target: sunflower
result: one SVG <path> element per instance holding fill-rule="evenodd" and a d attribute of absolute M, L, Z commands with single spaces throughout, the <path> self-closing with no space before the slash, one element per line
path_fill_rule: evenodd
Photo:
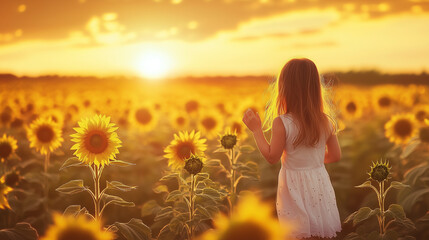
<path fill-rule="evenodd" d="M 370 179 L 374 180 L 378 182 L 382 182 L 390 178 L 389 176 L 391 167 L 389 167 L 389 163 L 387 161 L 383 162 L 382 159 L 379 163 L 378 160 L 375 164 L 373 161 L 373 164 L 369 173 L 368 174 Z"/>
<path fill-rule="evenodd" d="M 137 108 L 130 114 L 131 120 L 134 124 L 136 126 L 143 131 L 149 131 L 153 129 L 157 123 L 159 118 L 157 113 L 156 112 L 152 107 L 147 106 L 143 106 L 138 108 Z"/>
<path fill-rule="evenodd" d="M 200 139 L 200 132 L 195 132 L 194 130 L 189 133 L 186 131 L 182 131 L 178 133 L 180 135 L 174 134 L 174 140 L 171 141 L 170 145 L 166 147 L 164 151 L 166 154 L 163 156 L 170 160 L 169 161 L 168 165 L 172 167 L 175 171 L 185 166 L 185 160 L 190 158 L 192 154 L 200 156 L 204 156 L 204 152 L 207 148 L 206 141 L 206 139 Z"/>
<path fill-rule="evenodd" d="M 84 118 L 80 121 L 78 123 L 80 127 L 74 129 L 77 133 L 71 135 L 72 139 L 70 140 L 76 143 L 71 148 L 71 150 L 77 150 L 73 153 L 79 158 L 79 160 L 89 165 L 95 164 L 97 166 L 109 165 L 111 160 L 115 160 L 116 154 L 120 152 L 117 148 L 121 147 L 121 143 L 116 132 L 117 128 L 114 123 L 110 123 L 110 118 L 103 115 L 95 115 L 89 118 Z"/>
<path fill-rule="evenodd" d="M 200 105 L 198 101 L 194 100 L 190 100 L 185 103 L 185 111 L 189 114 L 193 114 L 198 112 L 199 108 Z"/>
<path fill-rule="evenodd" d="M 415 119 L 420 123 L 424 123 L 424 120 L 427 118 L 429 118 L 429 105 L 426 105 L 422 106 L 418 106 L 414 109 Z"/>
<path fill-rule="evenodd" d="M 51 118 L 38 118 L 28 127 L 27 132 L 28 138 L 30 142 L 30 147 L 33 147 L 42 154 L 45 155 L 49 152 L 52 152 L 60 146 L 63 141 L 62 135 L 62 131 L 59 125 L 54 122 Z"/>
<path fill-rule="evenodd" d="M 363 101 L 358 99 L 359 98 L 351 97 L 340 102 L 341 115 L 342 115 L 344 119 L 353 119 L 360 118 L 363 114 L 363 109 L 365 105 Z"/>
<path fill-rule="evenodd" d="M 374 109 L 375 109 L 376 113 L 384 113 L 392 109 L 392 108 L 395 104 L 395 98 L 393 94 L 397 91 L 393 88 L 374 88 L 372 97 L 373 96 L 372 100 Z"/>
<path fill-rule="evenodd" d="M 277 219 L 272 216 L 272 208 L 267 204 L 262 202 L 255 196 L 249 194 L 240 199 L 240 201 L 229 218 L 222 213 L 216 216 L 214 220 L 215 229 L 211 231 L 207 231 L 201 238 L 203 240 L 234 240 L 238 239 L 255 240 L 266 240 L 293 239 L 287 237 L 291 229 L 289 225 L 282 226 Z"/>
<path fill-rule="evenodd" d="M 225 149 L 233 149 L 236 145 L 238 141 L 237 134 L 235 131 L 233 132 L 228 128 L 223 135 L 219 135 L 220 139 L 221 146 Z"/>
<path fill-rule="evenodd" d="M 236 114 L 230 116 L 226 123 L 226 126 L 231 129 L 232 132 L 236 133 L 237 136 L 241 139 L 246 139 L 248 135 L 246 129 L 246 128 L 243 124 L 242 120 L 242 116 L 240 116 Z"/>
<path fill-rule="evenodd" d="M 57 123 L 59 126 L 63 126 L 65 117 L 64 114 L 64 113 L 57 109 L 50 109 L 48 110 L 43 112 L 40 116 L 40 117 L 45 118 L 51 118 L 53 122 Z"/>
<path fill-rule="evenodd" d="M 0 158 L 2 163 L 12 155 L 14 154 L 17 148 L 17 140 L 11 136 L 6 136 L 8 135 L 4 134 L 3 135 L 0 139 Z"/>
<path fill-rule="evenodd" d="M 181 130 L 186 129 L 189 125 L 189 117 L 185 114 L 179 111 L 175 111 L 170 118 L 170 121 L 174 129 Z"/>
<path fill-rule="evenodd" d="M 11 122 L 13 117 L 12 108 L 11 108 L 7 106 L 3 110 L 0 114 L 0 123 L 5 126 L 6 126 Z"/>
<path fill-rule="evenodd" d="M 76 240 L 74 239 L 83 240 L 114 240 L 114 235 L 110 232 L 102 230 L 102 226 L 100 222 L 93 220 L 88 220 L 84 215 L 80 215 L 76 217 L 70 215 L 66 216 L 57 213 L 53 214 L 54 224 L 49 227 L 46 232 L 44 236 L 40 240 Z"/>
<path fill-rule="evenodd" d="M 4 209 L 6 208 L 10 209 L 10 206 L 6 197 L 7 194 L 11 191 L 12 191 L 12 188 L 6 185 L 5 180 L 5 176 L 2 176 L 0 179 L 0 209 Z"/>
<path fill-rule="evenodd" d="M 417 132 L 416 121 L 413 114 L 395 114 L 385 125 L 385 135 L 389 140 L 391 142 L 398 144 L 404 144 L 408 142 Z"/>
<path fill-rule="evenodd" d="M 202 114 L 198 121 L 198 127 L 204 134 L 207 138 L 211 139 L 215 138 L 222 128 L 223 123 L 222 120 L 218 114 L 212 111 L 213 112 L 206 112 Z"/>

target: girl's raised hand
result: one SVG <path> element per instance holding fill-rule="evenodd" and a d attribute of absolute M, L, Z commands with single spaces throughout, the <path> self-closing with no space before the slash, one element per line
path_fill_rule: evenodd
<path fill-rule="evenodd" d="M 242 120 L 251 131 L 254 132 L 262 127 L 261 120 L 258 114 L 254 112 L 249 108 L 245 113 Z"/>

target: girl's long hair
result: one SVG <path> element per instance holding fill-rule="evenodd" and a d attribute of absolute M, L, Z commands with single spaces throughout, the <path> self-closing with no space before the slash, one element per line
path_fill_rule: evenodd
<path fill-rule="evenodd" d="M 323 86 L 316 65 L 309 59 L 304 58 L 300 59 L 293 59 L 287 62 L 281 70 L 275 82 L 270 85 L 269 90 L 270 98 L 267 104 L 265 113 L 264 126 L 266 132 L 271 129 L 274 118 L 282 114 L 291 113 L 293 116 L 296 124 L 298 124 L 299 130 L 298 134 L 293 143 L 294 147 L 303 144 L 310 146 L 315 146 L 318 142 L 322 131 L 329 132 L 329 124 L 333 125 L 335 132 L 337 128 L 335 117 L 335 113 L 327 95 L 329 89 Z"/>

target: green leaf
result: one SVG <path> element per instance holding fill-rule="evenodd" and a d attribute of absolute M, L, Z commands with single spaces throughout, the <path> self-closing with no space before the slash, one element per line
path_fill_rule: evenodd
<path fill-rule="evenodd" d="M 107 189 L 113 189 L 123 191 L 125 192 L 133 190 L 137 188 L 136 186 L 129 186 L 122 183 L 118 181 L 110 181 L 112 182 L 106 181 Z"/>
<path fill-rule="evenodd" d="M 165 185 L 157 185 L 159 186 L 155 186 L 153 189 L 154 192 L 159 194 L 160 193 L 167 192 L 168 194 L 168 187 Z"/>
<path fill-rule="evenodd" d="M 203 164 L 205 165 L 203 166 L 216 167 L 221 165 L 221 161 L 218 159 L 211 159 L 207 161 Z"/>
<path fill-rule="evenodd" d="M 174 201 L 178 200 L 183 197 L 183 195 L 182 191 L 177 190 L 173 190 L 175 191 L 170 192 L 167 197 L 165 201 L 167 202 Z"/>
<path fill-rule="evenodd" d="M 161 208 L 155 200 L 150 200 L 143 204 L 143 205 L 141 209 L 141 217 L 149 216 L 150 215 L 154 214 L 160 210 Z"/>
<path fill-rule="evenodd" d="M 151 238 L 151 229 L 146 225 L 139 219 L 132 218 L 129 222 L 125 223 L 122 223 L 116 222 L 112 225 L 116 227 L 118 231 L 125 239 L 130 240 L 150 240 Z"/>
<path fill-rule="evenodd" d="M 421 188 L 423 189 L 416 190 L 413 192 L 411 192 L 402 198 L 399 199 L 400 204 L 404 207 L 403 208 L 407 210 L 407 212 L 411 211 L 411 210 L 415 205 L 424 195 L 429 194 L 429 188 Z"/>
<path fill-rule="evenodd" d="M 136 164 L 120 160 L 111 160 L 109 165 L 121 167 L 126 167 L 135 165 Z"/>
<path fill-rule="evenodd" d="M 360 185 L 354 187 L 358 188 L 371 187 L 372 186 L 371 181 L 367 180 L 369 181 L 367 181 Z"/>
<path fill-rule="evenodd" d="M 359 209 L 353 219 L 353 226 L 355 226 L 359 223 L 367 219 L 376 214 L 380 213 L 380 210 L 381 209 L 377 208 L 373 210 L 371 208 L 367 207 L 363 207 Z"/>
<path fill-rule="evenodd" d="M 381 239 L 384 240 L 397 240 L 399 236 L 399 235 L 396 231 L 392 230 L 388 230 L 382 237 Z"/>
<path fill-rule="evenodd" d="M 14 228 L 4 229 L 0 230 L 0 239 L 9 240 L 37 240 L 39 237 L 37 232 L 29 223 L 21 222 L 16 224 Z"/>
<path fill-rule="evenodd" d="M 198 182 L 199 181 L 203 181 L 201 180 L 207 179 L 209 178 L 209 174 L 207 173 L 198 173 L 196 176 L 195 180 Z"/>
<path fill-rule="evenodd" d="M 72 180 L 62 185 L 56 189 L 56 191 L 67 194 L 73 194 L 88 190 L 87 189 L 87 188 L 83 186 L 83 180 L 79 179 L 80 180 Z"/>
<path fill-rule="evenodd" d="M 173 217 L 173 208 L 170 206 L 163 208 L 157 212 L 157 214 L 155 218 L 154 219 L 155 222 L 165 219 L 171 219 L 169 218 Z"/>
<path fill-rule="evenodd" d="M 250 145 L 243 145 L 239 147 L 240 152 L 245 153 L 251 153 L 256 149 L 252 146 Z"/>
<path fill-rule="evenodd" d="M 212 217 L 212 216 L 208 210 L 204 207 L 199 204 L 197 204 L 196 207 L 196 212 L 201 214 L 205 217 L 207 218 L 205 219 L 211 219 Z"/>
<path fill-rule="evenodd" d="M 406 218 L 405 212 L 404 211 L 401 205 L 397 204 L 391 204 L 386 212 L 386 214 L 390 215 L 391 216 L 396 219 L 400 220 L 405 220 Z"/>
<path fill-rule="evenodd" d="M 83 215 L 89 218 L 90 219 L 95 220 L 94 218 L 88 211 L 84 206 L 83 208 L 79 205 L 70 205 L 64 210 L 63 215 L 71 215 L 75 217 L 82 215 Z"/>
<path fill-rule="evenodd" d="M 404 184 L 401 182 L 396 181 L 392 181 L 389 187 L 391 187 L 397 189 L 401 189 L 407 187 L 411 187 L 408 185 Z"/>
<path fill-rule="evenodd" d="M 130 202 L 126 201 L 120 197 L 119 196 L 111 195 L 104 193 L 102 196 L 101 200 L 102 200 L 104 204 L 103 208 L 110 204 L 113 204 L 125 207 L 133 207 L 136 205 L 132 202 Z"/>
<path fill-rule="evenodd" d="M 186 181 L 178 174 L 180 173 L 171 173 L 173 174 L 169 174 L 164 176 L 160 179 L 158 180 L 161 181 L 170 181 L 176 179 L 178 182 L 180 186 L 180 183 L 186 184 Z"/>
<path fill-rule="evenodd" d="M 218 148 L 217 149 L 212 152 L 214 153 L 226 153 L 229 151 L 227 150 L 222 147 Z"/>
<path fill-rule="evenodd" d="M 60 171 L 70 167 L 79 166 L 87 166 L 86 164 L 82 162 L 76 157 L 72 157 L 72 158 L 67 159 L 60 168 L 59 171 L 60 169 Z"/>
<path fill-rule="evenodd" d="M 173 233 L 177 234 L 177 235 L 181 233 L 185 226 L 184 225 L 185 220 L 189 217 L 189 214 L 187 213 L 182 213 L 177 216 L 171 219 L 170 223 L 169 224 L 170 229 Z"/>

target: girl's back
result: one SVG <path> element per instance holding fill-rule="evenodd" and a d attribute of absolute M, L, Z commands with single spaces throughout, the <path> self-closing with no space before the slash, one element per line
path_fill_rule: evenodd
<path fill-rule="evenodd" d="M 299 131 L 298 124 L 294 120 L 292 114 L 288 113 L 288 114 L 279 115 L 284 124 L 286 133 L 286 139 L 285 154 L 283 155 L 282 164 L 285 168 L 301 170 L 306 169 L 312 169 L 322 167 L 324 164 L 325 151 L 326 141 L 329 136 L 322 131 L 320 135 L 318 143 L 314 146 L 308 146 L 301 144 L 294 148 L 293 142 L 297 138 Z M 329 131 L 332 132 L 332 126 L 330 125 Z"/>

